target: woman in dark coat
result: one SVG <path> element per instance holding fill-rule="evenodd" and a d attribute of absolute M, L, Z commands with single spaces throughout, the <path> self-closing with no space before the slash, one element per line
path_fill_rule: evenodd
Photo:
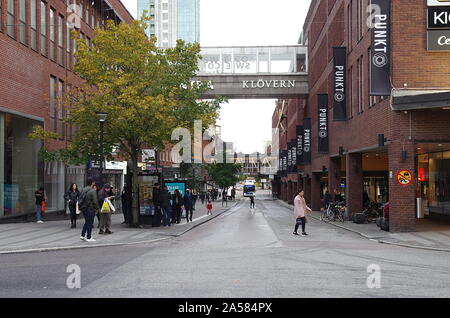
<path fill-rule="evenodd" d="M 76 204 L 78 200 L 80 194 L 76 183 L 72 183 L 68 191 L 66 193 L 64 197 L 66 201 L 68 201 L 69 210 L 70 212 L 71 224 L 71 228 L 76 228 L 76 221 L 77 217 L 76 210 Z"/>
<path fill-rule="evenodd" d="M 183 202 L 181 194 L 177 188 L 174 192 L 172 199 L 172 208 L 173 212 L 172 223 L 176 223 L 179 224 L 181 220 L 181 218 Z"/>

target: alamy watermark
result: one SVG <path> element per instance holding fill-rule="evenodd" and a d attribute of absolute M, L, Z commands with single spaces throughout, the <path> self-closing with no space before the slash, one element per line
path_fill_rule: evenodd
<path fill-rule="evenodd" d="M 376 264 L 370 264 L 367 268 L 367 273 L 371 274 L 367 277 L 366 282 L 367 288 L 372 289 L 377 289 L 381 288 L 381 269 L 380 265 Z"/>
<path fill-rule="evenodd" d="M 79 265 L 75 264 L 69 264 L 66 269 L 66 273 L 70 273 L 71 274 L 67 277 L 66 284 L 67 288 L 72 289 L 80 289 L 81 287 L 81 269 Z"/>

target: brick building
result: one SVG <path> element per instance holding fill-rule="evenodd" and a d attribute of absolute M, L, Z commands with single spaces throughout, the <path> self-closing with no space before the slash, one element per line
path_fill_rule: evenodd
<path fill-rule="evenodd" d="M 450 213 L 450 111 L 450 49 L 442 39 L 448 36 L 450 25 L 427 25 L 427 14 L 431 9 L 446 10 L 432 5 L 443 5 L 443 2 L 431 1 L 415 0 L 341 0 L 317 0 L 312 2 L 304 25 L 303 36 L 308 47 L 309 69 L 309 96 L 305 108 L 296 111 L 311 120 L 311 162 L 298 167 L 299 180 L 306 191 L 310 203 L 315 211 L 320 208 L 324 189 L 341 189 L 345 195 L 349 213 L 360 213 L 363 208 L 363 191 L 367 193 L 371 201 L 390 204 L 390 231 L 415 231 L 418 210 L 423 211 L 428 218 L 448 220 Z M 370 16 L 369 3 L 381 5 L 381 11 Z M 345 61 L 343 73 L 337 73 L 339 62 L 339 49 Z M 340 98 L 337 81 L 344 78 L 344 99 Z M 403 171 L 409 172 L 412 178 L 410 184 L 407 176 L 402 179 L 396 176 Z M 327 117 L 320 117 L 318 110 L 327 109 Z M 327 144 L 319 146 L 323 139 L 324 128 Z M 280 137 L 280 149 L 285 149 L 283 142 Z M 287 112 L 287 122 L 294 121 Z M 380 53 L 380 45 L 384 46 L 384 55 Z M 288 196 L 292 194 L 292 190 L 287 190 Z M 324 118 L 327 125 L 322 126 Z"/>
<path fill-rule="evenodd" d="M 78 10 L 74 10 L 74 0 L 0 0 L 0 140 L 0 181 L 0 218 L 29 213 L 34 211 L 34 191 L 41 186 L 45 187 L 48 198 L 48 211 L 64 210 L 64 193 L 71 182 L 83 183 L 84 167 L 66 167 L 60 162 L 42 162 L 38 156 L 41 143 L 29 140 L 28 135 L 36 124 L 59 134 L 60 138 L 53 146 L 60 147 L 71 140 L 72 128 L 64 125 L 63 121 L 66 111 L 57 105 L 56 98 L 72 86 L 78 86 L 81 79 L 73 74 L 74 59 L 73 53 L 76 49 L 75 40 L 70 38 L 71 22 L 80 21 L 80 25 L 75 31 L 90 44 L 93 36 L 93 28 L 102 26 L 105 20 L 123 21 L 129 23 L 134 19 L 119 0 L 76 0 Z"/>

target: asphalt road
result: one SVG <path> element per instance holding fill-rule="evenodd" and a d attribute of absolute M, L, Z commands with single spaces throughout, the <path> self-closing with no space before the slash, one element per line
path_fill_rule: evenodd
<path fill-rule="evenodd" d="M 246 199 L 229 211 L 178 238 L 147 245 L 81 249 L 64 251 L 5 255 L 0 255 L 0 297 L 214 297 L 412 297 L 450 297 L 449 271 L 450 267 L 450 253 L 405 248 L 372 242 L 354 234 L 311 219 L 307 225 L 308 237 L 293 236 L 293 212 L 281 206 L 259 191 L 255 209 L 249 209 L 249 203 Z M 81 288 L 68 288 L 66 283 L 70 273 L 65 272 L 69 264 L 76 264 L 80 267 Z M 367 288 L 367 278 L 374 273 L 367 271 L 369 265 L 380 268 L 378 280 L 369 280 L 381 288 Z"/>

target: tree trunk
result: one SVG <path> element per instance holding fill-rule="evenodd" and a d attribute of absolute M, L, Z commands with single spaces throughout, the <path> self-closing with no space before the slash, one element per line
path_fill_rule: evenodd
<path fill-rule="evenodd" d="M 133 173 L 132 184 L 132 209 L 131 213 L 132 217 L 132 222 L 130 223 L 131 227 L 138 227 L 139 225 L 139 207 L 138 196 L 139 192 L 138 171 L 138 155 L 137 151 L 133 151 L 131 158 L 132 162 L 132 169 Z"/>

